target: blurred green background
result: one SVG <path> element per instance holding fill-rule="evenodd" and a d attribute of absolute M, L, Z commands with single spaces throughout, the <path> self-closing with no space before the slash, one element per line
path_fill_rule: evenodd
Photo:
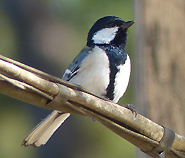
<path fill-rule="evenodd" d="M 94 22 L 101 17 L 109 15 L 114 15 L 126 20 L 134 20 L 133 13 L 134 6 L 133 1 L 127 0 L 113 0 L 115 1 L 105 0 L 100 1 L 98 0 L 93 1 L 77 0 L 55 0 L 51 1 L 31 0 L 0 0 L 0 54 L 17 60 L 56 76 L 61 77 L 63 73 L 69 64 L 85 45 L 88 31 Z M 32 147 L 21 147 L 21 143 L 24 138 L 32 128 L 51 112 L 16 100 L 7 96 L 0 94 L 0 142 L 0 157 L 5 158 L 50 158 L 48 157 L 57 158 L 61 157 L 70 158 L 122 158 L 124 157 L 135 158 L 135 147 L 131 144 L 115 134 L 96 121 L 94 122 L 89 118 L 75 115 L 69 118 L 57 132 L 52 137 L 46 145 L 36 149 Z M 131 80 L 126 93 L 119 103 L 121 105 L 133 103 L 132 90 L 132 74 Z M 133 44 L 133 36 L 134 26 L 129 31 L 129 37 L 126 49 L 132 60 Z"/>

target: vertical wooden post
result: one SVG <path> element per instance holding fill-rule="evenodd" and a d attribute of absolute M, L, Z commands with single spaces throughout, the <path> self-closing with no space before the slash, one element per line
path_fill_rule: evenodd
<path fill-rule="evenodd" d="M 144 21 L 144 14 L 143 10 L 144 6 L 144 0 L 135 0 L 135 22 L 136 20 L 135 27 L 135 56 L 133 64 L 134 78 L 134 95 L 136 108 L 139 113 L 145 116 L 148 116 L 147 100 L 146 85 L 147 76 L 146 75 L 146 63 L 145 46 L 145 40 Z M 149 156 L 137 149 L 137 158 L 149 158 Z"/>
<path fill-rule="evenodd" d="M 174 0 L 170 1 L 166 0 L 135 0 L 136 33 L 135 48 L 135 64 L 134 68 L 135 76 L 135 104 L 139 112 L 147 116 L 152 120 L 162 125 L 171 129 L 178 134 L 184 135 L 185 127 L 185 1 L 181 0 Z M 144 157 L 138 155 L 138 157 Z"/>

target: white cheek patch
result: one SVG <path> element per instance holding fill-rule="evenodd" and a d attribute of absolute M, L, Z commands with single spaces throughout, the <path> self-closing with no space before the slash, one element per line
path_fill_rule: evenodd
<path fill-rule="evenodd" d="M 108 44 L 115 38 L 116 34 L 117 30 L 118 32 L 118 27 L 115 27 L 111 28 L 105 28 L 95 33 L 92 39 L 93 40 L 95 44 Z"/>

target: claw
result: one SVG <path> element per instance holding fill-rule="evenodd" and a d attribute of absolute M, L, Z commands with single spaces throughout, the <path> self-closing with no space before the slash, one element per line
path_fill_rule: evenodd
<path fill-rule="evenodd" d="M 135 108 L 136 107 L 131 104 L 128 104 L 123 106 L 125 107 L 130 110 L 131 110 L 132 113 L 135 114 L 135 118 L 137 116 L 137 112 Z"/>

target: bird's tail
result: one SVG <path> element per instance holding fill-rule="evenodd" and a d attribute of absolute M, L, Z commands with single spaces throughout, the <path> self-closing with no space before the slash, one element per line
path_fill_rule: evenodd
<path fill-rule="evenodd" d="M 57 111 L 53 111 L 52 113 L 45 118 L 42 122 L 37 125 L 23 141 L 22 146 L 27 146 L 31 145 L 35 147 L 38 147 L 45 144 L 53 134 L 60 126 L 70 115 L 70 113 L 61 113 Z"/>

